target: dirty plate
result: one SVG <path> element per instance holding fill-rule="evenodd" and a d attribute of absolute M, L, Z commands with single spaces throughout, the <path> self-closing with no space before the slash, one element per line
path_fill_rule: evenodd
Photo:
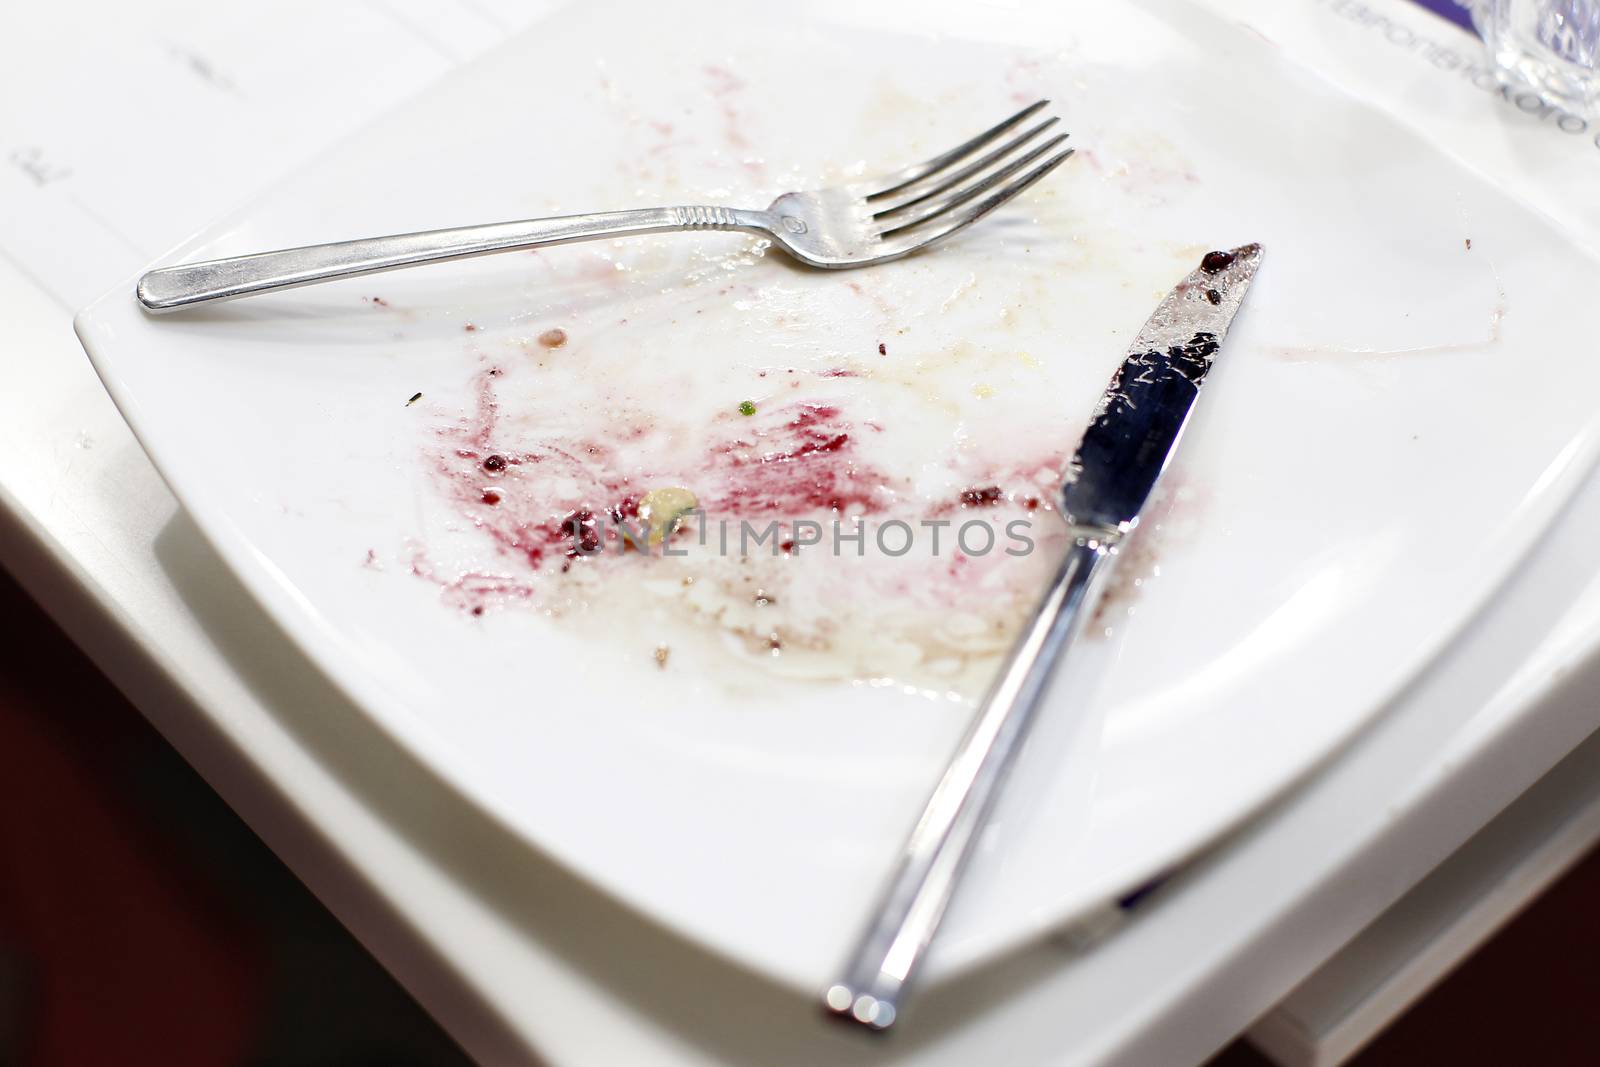
<path fill-rule="evenodd" d="M 1563 297 L 1600 283 L 1600 271 L 1549 227 L 1392 121 L 1300 71 L 1268 42 L 1181 2 L 1122 2 L 1085 6 L 703 5 L 693 19 L 622 1 L 570 9 L 391 115 L 173 259 L 551 213 L 675 203 L 764 204 L 777 190 L 844 180 L 930 153 L 1027 101 L 1050 96 L 1080 153 L 1046 182 L 959 239 L 885 268 L 811 273 L 742 235 L 710 233 L 545 249 L 310 288 L 158 319 L 141 315 L 126 284 L 82 314 L 78 330 L 128 421 L 217 550 L 307 654 L 413 753 L 526 841 L 693 940 L 809 991 L 837 964 L 1061 541 L 1048 491 L 1111 373 L 1151 307 L 1209 247 L 1263 241 L 1268 253 L 1167 489 L 1046 710 L 930 965 L 944 975 L 1090 913 L 1191 854 L 1288 786 L 1367 722 L 1513 569 L 1593 455 L 1599 375 L 1584 314 Z M 617 550 L 610 531 L 671 488 L 691 492 L 706 521 L 670 541 L 682 555 Z"/>

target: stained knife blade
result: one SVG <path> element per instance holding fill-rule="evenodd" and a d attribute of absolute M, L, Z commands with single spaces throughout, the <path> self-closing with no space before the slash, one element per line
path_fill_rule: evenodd
<path fill-rule="evenodd" d="M 1133 528 L 1158 479 L 1175 452 L 1191 410 L 1219 348 L 1259 267 L 1263 251 L 1258 243 L 1210 254 L 1159 305 L 1139 332 L 1101 400 L 1066 471 L 1062 492 L 1062 511 L 1071 525 L 1128 533 Z"/>
<path fill-rule="evenodd" d="M 875 910 L 838 979 L 822 993 L 828 1012 L 879 1031 L 889 1028 L 899 1016 L 902 997 L 918 971 L 972 851 L 972 847 L 1038 709 L 1054 667 L 1094 606 L 1123 538 L 1137 525 L 1139 515 L 1176 449 L 1201 387 L 1261 261 L 1261 246 L 1254 244 L 1210 253 L 1159 305 L 1139 333 L 1098 405 L 1062 480 L 1062 513 L 1072 529 L 1071 544 L 910 835 Z"/>

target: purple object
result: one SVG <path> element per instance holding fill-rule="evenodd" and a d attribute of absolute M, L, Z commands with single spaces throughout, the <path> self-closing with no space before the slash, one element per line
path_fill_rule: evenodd
<path fill-rule="evenodd" d="M 1471 17 L 1467 9 L 1454 0 L 1414 0 L 1412 1 L 1471 32 L 1476 32 L 1472 24 Z"/>

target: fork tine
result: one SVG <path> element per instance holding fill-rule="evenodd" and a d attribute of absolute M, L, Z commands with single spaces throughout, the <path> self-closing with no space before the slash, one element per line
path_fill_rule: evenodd
<path fill-rule="evenodd" d="M 1051 117 L 974 162 L 960 169 L 947 177 L 941 174 L 939 183 L 926 191 L 876 213 L 872 218 L 881 220 L 912 208 L 956 187 L 973 176 L 981 173 L 1056 123 L 1059 118 Z"/>
<path fill-rule="evenodd" d="M 931 221 L 991 189 L 1059 146 L 1067 139 L 1067 135 L 1058 135 L 976 182 L 941 195 L 921 205 L 922 210 L 914 217 L 887 220 L 888 224 L 878 231 L 881 238 Z"/>
<path fill-rule="evenodd" d="M 950 166 L 986 146 L 1049 104 L 1049 100 L 1039 100 L 1018 112 L 997 125 L 955 148 L 931 159 L 885 176 L 880 179 L 884 187 L 868 196 L 867 200 L 875 200 L 901 191 L 915 183 Z"/>
<path fill-rule="evenodd" d="M 895 258 L 936 242 L 977 221 L 1039 181 L 1074 153 L 1074 148 L 1058 154 L 1007 184 L 982 201 L 976 206 L 939 226 L 923 232 L 903 232 L 907 227 L 901 227 L 902 234 L 897 241 L 887 243 L 882 250 L 882 258 Z"/>

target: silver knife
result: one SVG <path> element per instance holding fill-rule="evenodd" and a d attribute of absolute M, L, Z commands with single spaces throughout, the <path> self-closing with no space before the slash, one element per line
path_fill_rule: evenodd
<path fill-rule="evenodd" d="M 1059 505 L 1074 540 L 909 838 L 892 879 L 840 979 L 825 990 L 824 1001 L 828 1011 L 881 1031 L 894 1023 L 904 993 L 937 930 L 977 836 L 1043 696 L 1054 665 L 1092 611 L 1105 579 L 1176 448 L 1207 373 L 1261 261 L 1261 245 L 1251 244 L 1225 252 L 1213 251 L 1162 301 L 1140 331 L 1099 404 L 1064 476 Z"/>

